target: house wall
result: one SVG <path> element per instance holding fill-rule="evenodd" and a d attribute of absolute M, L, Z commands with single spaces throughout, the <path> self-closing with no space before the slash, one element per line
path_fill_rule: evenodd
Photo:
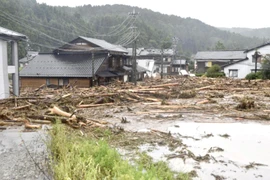
<path fill-rule="evenodd" d="M 69 84 L 73 86 L 75 86 L 81 88 L 86 88 L 90 87 L 91 83 L 91 78 L 70 78 L 69 80 Z"/>
<path fill-rule="evenodd" d="M 32 78 L 26 77 L 22 77 L 21 76 L 20 81 L 21 88 L 28 88 L 26 87 L 33 88 L 37 88 L 43 85 L 46 85 L 46 78 Z"/>
<path fill-rule="evenodd" d="M 238 70 L 238 77 L 233 77 L 236 78 L 245 78 L 246 75 L 252 71 L 250 69 L 254 66 L 249 66 L 248 60 L 247 60 L 240 62 L 226 67 L 224 68 L 224 72 L 227 78 L 228 76 L 229 78 L 229 71 L 232 70 Z"/>
<path fill-rule="evenodd" d="M 7 42 L 5 41 L 0 40 L 0 99 L 8 98 L 9 96 L 9 89 L 8 72 L 8 68 L 7 51 Z"/>
<path fill-rule="evenodd" d="M 255 62 L 252 62 L 252 57 L 255 53 L 256 50 L 252 50 L 252 51 L 247 52 L 247 56 L 248 60 L 243 61 L 226 67 L 224 68 L 224 72 L 227 78 L 228 76 L 229 78 L 229 70 L 233 70 L 234 69 L 238 70 L 238 77 L 236 78 L 245 78 L 247 74 L 251 73 L 255 68 Z M 270 54 L 270 45 L 266 45 L 266 46 L 259 48 L 257 48 L 257 51 L 263 56 L 267 54 Z M 259 61 L 257 64 L 257 68 L 258 70 L 261 69 L 261 64 Z"/>
<path fill-rule="evenodd" d="M 21 87 L 24 88 L 28 88 L 26 87 L 33 88 L 37 88 L 43 85 L 47 85 L 47 82 L 49 79 L 50 85 L 54 85 L 58 86 L 59 82 L 59 78 L 50 78 L 38 77 L 34 78 L 28 77 L 21 77 L 20 81 L 21 83 Z M 90 87 L 91 79 L 92 78 L 67 78 L 70 85 L 75 86 L 81 88 L 86 88 Z M 61 77 L 60 79 L 62 79 Z"/>
<path fill-rule="evenodd" d="M 196 73 L 205 73 L 209 67 L 213 66 L 213 65 L 217 65 L 222 66 L 227 64 L 231 61 L 229 60 L 225 62 L 223 61 L 224 62 L 218 61 L 210 60 L 208 61 L 196 61 L 197 69 L 196 68 Z M 207 67 L 206 65 L 207 63 L 211 64 L 211 66 Z"/>

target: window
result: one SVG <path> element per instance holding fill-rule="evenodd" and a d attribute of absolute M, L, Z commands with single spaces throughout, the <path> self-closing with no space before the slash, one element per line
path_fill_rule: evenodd
<path fill-rule="evenodd" d="M 50 79 L 48 77 L 46 80 L 46 84 L 47 86 L 50 85 Z"/>
<path fill-rule="evenodd" d="M 257 62 L 260 63 L 261 63 L 261 56 L 260 54 L 257 58 Z M 252 63 L 255 63 L 255 57 L 256 56 L 252 55 Z"/>
<path fill-rule="evenodd" d="M 229 72 L 229 77 L 238 77 L 238 70 L 232 69 L 230 69 Z"/>
<path fill-rule="evenodd" d="M 68 85 L 69 83 L 69 79 L 67 78 L 62 78 L 58 79 L 58 85 L 61 86 Z"/>
<path fill-rule="evenodd" d="M 119 65 L 121 68 L 123 65 L 123 60 L 124 59 L 120 58 Z"/>
<path fill-rule="evenodd" d="M 205 67 L 212 67 L 212 62 L 210 61 L 206 62 L 205 63 Z"/>
<path fill-rule="evenodd" d="M 167 67 L 163 67 L 163 73 L 167 73 Z"/>
<path fill-rule="evenodd" d="M 109 67 L 114 68 L 115 66 L 115 58 L 113 56 L 113 58 L 109 60 Z"/>

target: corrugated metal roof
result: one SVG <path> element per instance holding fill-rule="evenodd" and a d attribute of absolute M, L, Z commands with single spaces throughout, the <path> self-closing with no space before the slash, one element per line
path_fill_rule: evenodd
<path fill-rule="evenodd" d="M 20 71 L 20 76 L 23 77 L 92 77 L 92 64 L 91 55 L 84 54 L 70 55 L 65 55 L 45 54 L 41 54 L 37 56 L 36 56 L 31 62 Z M 106 55 L 95 56 L 94 71 L 95 73 L 107 57 Z"/>
<path fill-rule="evenodd" d="M 18 40 L 26 39 L 28 38 L 24 35 L 14 31 L 1 27 L 0 28 L 0 38 L 3 38 L 9 40 L 9 39 L 11 40 L 15 40 L 13 39 Z"/>
<path fill-rule="evenodd" d="M 195 57 L 196 60 L 235 60 L 233 59 L 238 60 L 245 59 L 247 57 L 244 51 L 200 51 L 202 52 L 198 52 Z"/>
<path fill-rule="evenodd" d="M 80 38 L 84 39 L 84 40 L 89 42 L 90 43 L 94 44 L 104 49 L 105 50 L 120 52 L 124 53 L 128 53 L 127 49 L 119 45 L 115 45 L 108 42 L 107 41 L 93 38 L 91 38 L 80 36 Z"/>

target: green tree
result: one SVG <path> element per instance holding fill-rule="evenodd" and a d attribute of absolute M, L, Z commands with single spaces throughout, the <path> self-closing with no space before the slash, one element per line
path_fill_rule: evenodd
<path fill-rule="evenodd" d="M 215 50 L 225 50 L 226 49 L 223 43 L 219 41 L 215 44 Z"/>
<path fill-rule="evenodd" d="M 220 66 L 215 64 L 216 65 L 211 66 L 213 67 L 208 68 L 206 75 L 208 77 L 212 77 L 213 78 L 217 77 L 221 77 L 225 76 L 223 72 L 221 72 L 221 70 Z"/>
<path fill-rule="evenodd" d="M 265 55 L 262 59 L 262 75 L 263 79 L 270 79 L 270 54 Z"/>

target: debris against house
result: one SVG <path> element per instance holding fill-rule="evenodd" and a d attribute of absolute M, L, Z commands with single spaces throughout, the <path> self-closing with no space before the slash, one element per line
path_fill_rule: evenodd
<path fill-rule="evenodd" d="M 91 126 L 105 126 L 97 121 L 92 121 L 92 117 L 87 115 L 86 111 L 90 112 L 93 109 L 109 109 L 113 107 L 121 107 L 126 106 L 126 110 L 133 113 L 138 114 L 169 113 L 179 112 L 185 110 L 211 112 L 221 112 L 222 116 L 239 118 L 268 120 L 270 105 L 262 100 L 258 103 L 249 99 L 267 98 L 263 92 L 269 91 L 270 81 L 257 81 L 235 80 L 223 78 L 219 79 L 188 77 L 173 77 L 162 80 L 152 79 L 148 79 L 136 86 L 130 83 L 124 83 L 117 81 L 107 86 L 98 86 L 91 88 L 77 88 L 70 85 L 63 88 L 54 89 L 43 87 L 33 90 L 25 89 L 21 92 L 21 96 L 0 100 L 0 126 L 24 125 L 28 128 L 38 128 L 38 126 L 31 126 L 31 124 L 47 124 L 56 122 L 58 120 L 75 128 Z M 131 103 L 142 103 L 144 108 L 137 111 L 134 110 Z M 243 93 L 250 94 L 254 98 L 234 98 L 241 96 Z M 184 102 L 178 103 L 176 99 L 184 99 L 188 99 Z M 122 122 L 128 122 L 125 117 Z M 223 101 L 229 98 L 231 99 L 224 102 Z M 241 111 L 246 108 L 245 112 Z M 241 104 L 237 104 L 240 100 Z"/>

